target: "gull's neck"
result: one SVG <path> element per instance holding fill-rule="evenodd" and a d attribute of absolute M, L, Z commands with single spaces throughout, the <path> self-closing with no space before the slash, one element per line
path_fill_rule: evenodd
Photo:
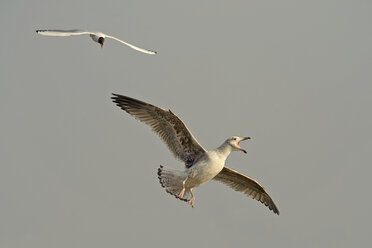
<path fill-rule="evenodd" d="M 228 144 L 225 141 L 221 146 L 216 149 L 215 150 L 220 157 L 225 160 L 226 160 L 228 156 L 229 156 L 232 151 L 232 147 Z"/>

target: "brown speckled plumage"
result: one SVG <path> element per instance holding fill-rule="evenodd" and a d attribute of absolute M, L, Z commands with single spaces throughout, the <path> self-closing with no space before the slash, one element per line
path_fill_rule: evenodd
<path fill-rule="evenodd" d="M 175 115 L 170 111 L 165 110 L 150 104 L 123 95 L 113 94 L 112 100 L 121 108 L 136 118 L 152 127 L 153 131 L 157 133 L 160 137 L 167 145 L 174 155 L 177 158 L 184 162 L 187 168 L 192 166 L 194 162 L 204 154 L 205 150 L 196 140 L 191 134 L 183 122 Z"/>
<path fill-rule="evenodd" d="M 253 179 L 230 168 L 225 166 L 219 174 L 213 178 L 215 180 L 225 184 L 237 191 L 242 192 L 247 195 L 261 202 L 262 203 L 275 213 L 279 215 L 279 211 L 271 198 L 260 184 Z"/>

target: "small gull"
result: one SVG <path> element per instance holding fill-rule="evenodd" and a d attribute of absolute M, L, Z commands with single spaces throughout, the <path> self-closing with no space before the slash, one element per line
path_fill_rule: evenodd
<path fill-rule="evenodd" d="M 48 36 L 55 36 L 62 37 L 67 36 L 86 35 L 90 35 L 93 41 L 98 42 L 102 48 L 103 44 L 106 38 L 108 38 L 113 39 L 126 45 L 137 51 L 148 54 L 155 54 L 158 52 L 148 50 L 141 48 L 140 48 L 129 43 L 112 36 L 110 36 L 100 32 L 91 32 L 82 30 L 78 30 L 77 29 L 73 30 L 36 30 L 37 33 L 41 35 Z"/>
<path fill-rule="evenodd" d="M 152 127 L 153 131 L 157 133 L 166 144 L 175 157 L 179 159 L 185 163 L 185 171 L 168 168 L 161 165 L 158 171 L 158 176 L 160 183 L 165 189 L 169 193 L 177 198 L 187 202 L 194 208 L 195 199 L 193 189 L 202 184 L 213 179 L 222 183 L 259 201 L 265 205 L 276 214 L 279 215 L 279 211 L 271 198 L 262 186 L 253 179 L 230 168 L 224 165 L 227 158 L 232 151 L 241 151 L 246 152 L 239 144 L 240 142 L 251 138 L 233 136 L 224 141 L 224 143 L 216 149 L 208 151 L 203 148 L 193 136 L 181 119 L 171 112 L 133 98 L 117 94 L 113 94 L 112 99 L 119 107 L 139 120 Z"/>

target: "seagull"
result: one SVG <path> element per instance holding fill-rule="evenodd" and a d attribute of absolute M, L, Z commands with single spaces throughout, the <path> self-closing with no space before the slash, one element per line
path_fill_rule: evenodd
<path fill-rule="evenodd" d="M 93 32 L 81 30 L 73 29 L 75 30 L 36 30 L 37 33 L 41 35 L 48 36 L 57 36 L 62 37 L 69 36 L 84 35 L 89 34 L 93 41 L 94 41 L 100 44 L 101 48 L 103 47 L 104 42 L 106 38 L 109 38 L 115 40 L 124 44 L 132 48 L 133 49 L 143 53 L 150 54 L 155 54 L 158 52 L 148 50 L 141 48 L 138 47 L 124 41 L 112 36 L 110 36 L 100 32 Z"/>
<path fill-rule="evenodd" d="M 168 147 L 174 156 L 185 163 L 185 167 L 184 171 L 168 168 L 161 165 L 158 171 L 158 178 L 162 187 L 170 194 L 177 198 L 187 202 L 194 208 L 195 198 L 193 189 L 198 186 L 211 180 L 215 180 L 220 182 L 259 201 L 265 205 L 276 214 L 279 215 L 279 211 L 271 198 L 262 186 L 253 179 L 241 173 L 226 166 L 225 162 L 227 158 L 232 151 L 240 151 L 247 153 L 239 144 L 242 141 L 250 139 L 250 137 L 243 137 L 233 136 L 227 139 L 217 149 L 206 151 L 193 136 L 181 119 L 171 112 L 145 102 L 130 97 L 117 94 L 112 94 L 111 100 L 119 107 L 124 110 L 138 120 L 152 127 L 153 131 L 158 134 Z"/>

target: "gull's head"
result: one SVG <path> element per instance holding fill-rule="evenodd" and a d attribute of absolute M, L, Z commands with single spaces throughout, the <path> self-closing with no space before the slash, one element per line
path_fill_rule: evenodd
<path fill-rule="evenodd" d="M 233 151 L 244 151 L 242 152 L 247 153 L 246 150 L 245 150 L 241 147 L 240 146 L 240 142 L 251 138 L 249 137 L 242 137 L 234 136 L 230 138 L 225 141 L 232 147 Z"/>
<path fill-rule="evenodd" d="M 101 48 L 103 47 L 104 39 L 103 37 L 99 37 L 98 42 L 100 44 Z"/>

